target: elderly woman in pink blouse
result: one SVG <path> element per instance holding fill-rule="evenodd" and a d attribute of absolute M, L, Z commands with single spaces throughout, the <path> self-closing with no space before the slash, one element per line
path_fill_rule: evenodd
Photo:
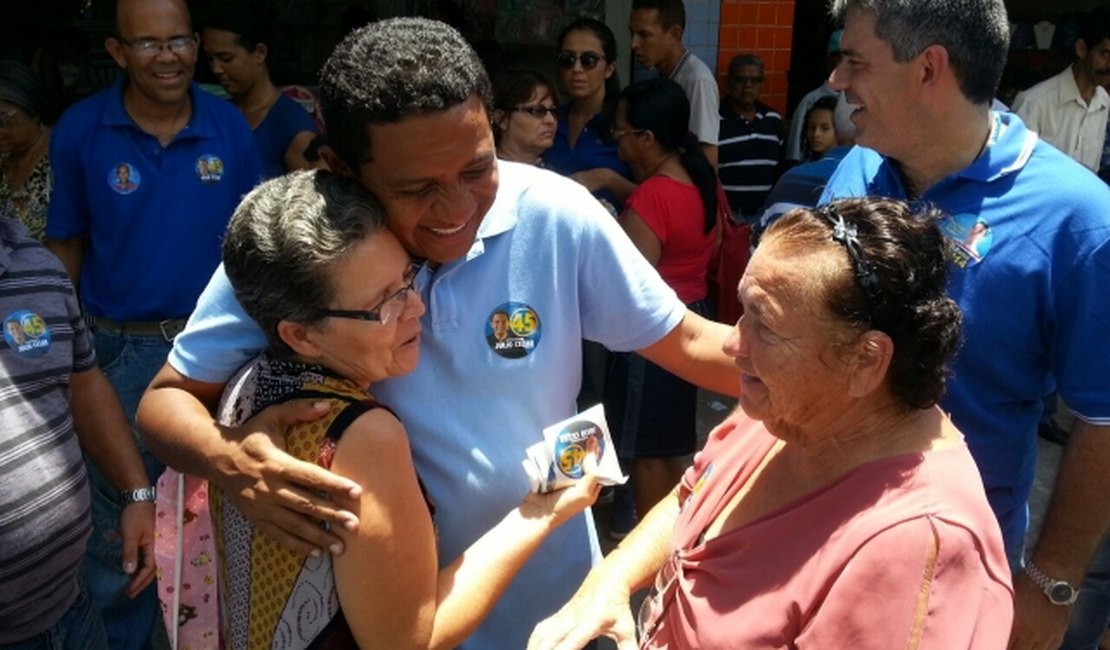
<path fill-rule="evenodd" d="M 1012 589 L 1000 533 L 964 438 L 936 404 L 945 389 L 946 365 L 958 346 L 961 314 L 945 293 L 946 265 L 934 214 L 914 214 L 902 203 L 864 198 L 837 202 L 815 211 L 791 211 L 768 229 L 738 288 L 744 313 L 725 348 L 742 373 L 739 409 L 711 433 L 708 442 L 678 486 L 589 577 L 569 603 L 535 630 L 530 648 L 578 648 L 595 635 L 607 634 L 625 648 L 793 648 L 806 649 L 951 648 L 994 650 L 1006 647 L 1012 620 Z M 628 605 L 630 593 L 653 584 L 635 620 Z"/>

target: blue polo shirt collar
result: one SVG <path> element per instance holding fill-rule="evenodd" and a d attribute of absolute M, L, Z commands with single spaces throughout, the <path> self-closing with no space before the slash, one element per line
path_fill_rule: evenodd
<path fill-rule="evenodd" d="M 514 182 L 515 174 L 514 166 L 523 163 L 514 163 L 498 159 L 496 163 L 498 168 L 499 186 L 495 199 L 479 227 L 475 241 L 465 258 L 468 262 L 484 253 L 486 239 L 502 234 L 514 228 L 518 220 L 516 209 L 519 202 L 514 195 L 511 199 L 509 195 L 518 193 L 519 183 Z"/>
<path fill-rule="evenodd" d="M 209 97 L 199 97 L 200 93 L 206 92 L 195 83 L 190 82 L 189 92 L 192 103 L 192 113 L 186 127 L 173 139 L 214 137 L 216 132 L 206 111 L 200 110 L 199 105 Z M 123 98 L 123 91 L 129 81 L 126 75 L 115 82 L 109 92 L 102 119 L 102 124 L 109 126 L 119 126 L 135 128 L 139 128 L 124 107 Z"/>

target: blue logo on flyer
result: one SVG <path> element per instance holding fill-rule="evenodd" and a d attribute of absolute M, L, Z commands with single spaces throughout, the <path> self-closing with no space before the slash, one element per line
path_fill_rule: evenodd
<path fill-rule="evenodd" d="M 131 164 L 124 162 L 120 162 L 115 165 L 109 170 L 107 178 L 109 186 L 117 193 L 122 195 L 126 195 L 131 193 L 138 189 L 142 181 L 140 172 Z"/>
<path fill-rule="evenodd" d="M 977 215 L 969 214 L 961 214 L 948 217 L 940 223 L 940 229 L 946 240 L 946 254 L 950 261 L 960 268 L 964 268 L 976 265 L 986 257 L 993 245 L 993 230 L 990 225 Z"/>
<path fill-rule="evenodd" d="M 199 157 L 196 162 L 195 169 L 198 179 L 207 184 L 221 182 L 224 171 L 224 165 L 221 159 L 214 155 L 206 154 Z"/>
<path fill-rule="evenodd" d="M 563 475 L 574 479 L 581 478 L 584 474 L 584 460 L 589 455 L 593 455 L 594 459 L 599 462 L 604 452 L 604 438 L 601 428 L 596 424 L 587 420 L 577 420 L 567 425 L 557 434 L 554 452 L 558 469 Z"/>
<path fill-rule="evenodd" d="M 51 334 L 49 329 L 42 318 L 37 314 L 28 310 L 16 310 L 3 319 L 3 336 L 10 349 L 25 357 L 38 357 L 46 354 L 51 344 Z"/>
<path fill-rule="evenodd" d="M 509 301 L 500 305 L 491 312 L 485 326 L 485 331 L 487 343 L 492 351 L 502 357 L 511 359 L 522 358 L 530 354 L 539 344 L 541 337 L 541 325 L 537 312 L 527 304 Z"/>

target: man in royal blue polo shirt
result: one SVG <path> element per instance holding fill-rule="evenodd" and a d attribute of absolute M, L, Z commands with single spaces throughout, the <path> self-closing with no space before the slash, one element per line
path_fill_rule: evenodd
<path fill-rule="evenodd" d="M 48 246 L 59 256 L 76 286 L 93 328 L 97 356 L 132 420 L 143 390 L 166 359 L 174 333 L 181 328 L 220 258 L 220 239 L 237 201 L 259 179 L 261 168 L 251 131 L 239 112 L 230 104 L 204 92 L 192 83 L 198 44 L 187 9 L 181 0 L 121 0 L 116 7 L 115 33 L 104 45 L 126 74 L 110 88 L 70 108 L 53 131 L 50 154 L 55 180 L 47 227 Z M 113 649 L 139 647 L 146 639 L 159 612 L 153 587 L 131 602 L 122 593 L 128 577 L 119 570 L 119 543 L 109 533 L 118 529 L 119 503 L 107 484 L 92 467 L 94 531 L 89 547 L 90 592 L 104 614 Z M 151 483 L 156 481 L 163 467 L 143 453 Z"/>
<path fill-rule="evenodd" d="M 1010 648 L 1058 649 L 1072 611 L 1076 589 L 1110 519 L 1110 391 L 1106 370 L 1110 357 L 1110 305 L 1104 290 L 1110 283 L 1110 192 L 1096 177 L 1036 136 L 1017 116 L 989 109 L 1006 59 L 1009 36 L 1004 0 L 835 0 L 832 13 L 846 24 L 841 43 L 843 59 L 829 81 L 859 107 L 852 115 L 858 147 L 846 155 L 826 188 L 824 199 L 878 194 L 936 205 L 949 215 L 941 224 L 952 268 L 949 291 L 964 311 L 964 344 L 952 367 L 952 379 L 942 405 L 966 437 L 1001 526 L 1014 574 L 1015 620 Z M 1027 504 L 1037 453 L 1036 435 L 1045 396 L 1057 390 L 1076 416 L 1040 539 L 1024 563 L 1022 541 L 1028 518 Z"/>

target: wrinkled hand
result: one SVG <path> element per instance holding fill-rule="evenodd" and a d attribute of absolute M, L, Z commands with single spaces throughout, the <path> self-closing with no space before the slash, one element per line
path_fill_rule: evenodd
<path fill-rule="evenodd" d="M 343 526 L 353 531 L 358 529 L 358 518 L 353 512 L 340 509 L 323 494 L 343 493 L 353 500 L 361 496 L 361 487 L 352 481 L 332 473 L 315 464 L 295 459 L 285 451 L 284 434 L 288 427 L 320 418 L 330 410 L 327 403 L 304 399 L 268 407 L 238 428 L 238 443 L 230 457 L 232 467 L 224 472 L 227 479 L 222 486 L 238 509 L 262 531 L 295 553 L 317 555 L 327 549 L 334 554 L 342 554 L 343 546 L 339 538 L 321 526 L 320 522 Z"/>
<path fill-rule="evenodd" d="M 131 577 L 126 590 L 128 597 L 133 598 L 145 589 L 155 578 L 154 545 L 155 504 L 150 502 L 130 503 L 123 507 L 120 516 L 120 532 L 122 544 L 122 571 Z"/>
<path fill-rule="evenodd" d="M 1041 589 L 1034 584 L 1025 573 L 1014 576 L 1014 619 L 1008 650 L 1055 650 L 1059 648 L 1073 610 L 1073 606 L 1060 606 L 1052 604 Z"/>
<path fill-rule="evenodd" d="M 595 586 L 588 579 L 571 600 L 555 614 L 539 623 L 529 639 L 528 650 L 574 650 L 584 647 L 589 641 L 603 635 L 615 640 L 618 650 L 634 650 L 638 647 L 630 605 L 629 591 L 613 586 Z"/>

